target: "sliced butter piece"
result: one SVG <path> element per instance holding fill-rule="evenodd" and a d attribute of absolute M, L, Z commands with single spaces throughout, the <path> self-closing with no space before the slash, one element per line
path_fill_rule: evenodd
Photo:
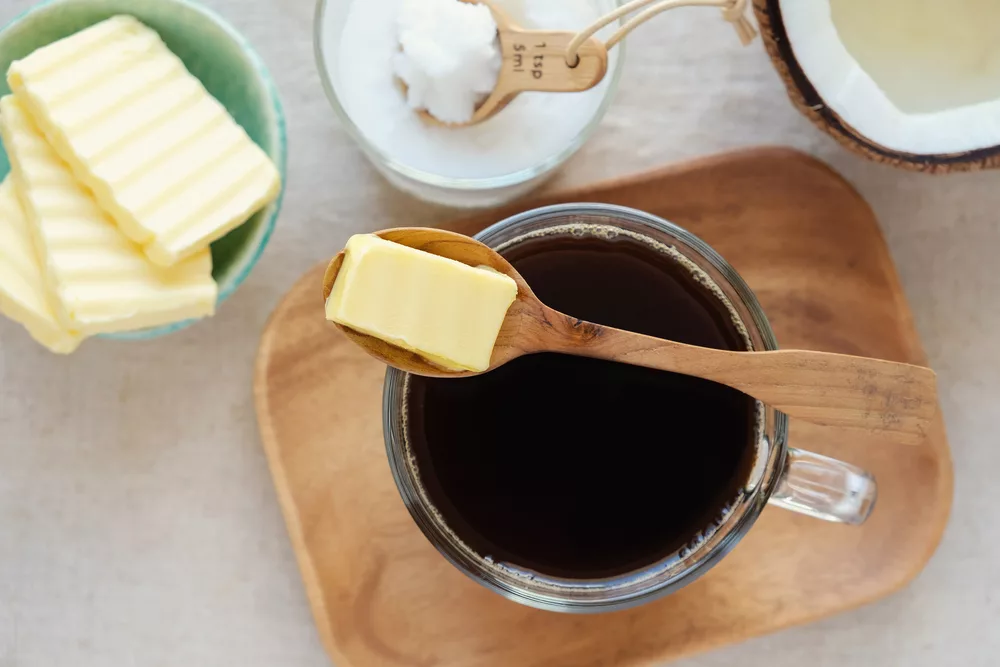
<path fill-rule="evenodd" d="M 480 372 L 488 369 L 494 345 L 507 311 L 516 297 L 518 287 L 512 278 L 487 268 L 474 268 L 459 262 L 384 240 L 374 235 L 356 235 L 349 239 L 341 268 L 326 304 L 326 318 L 347 327 L 381 339 L 416 353 L 446 368 Z"/>
<path fill-rule="evenodd" d="M 129 238 L 140 244 L 155 263 L 168 266 L 204 248 L 245 221 L 258 210 L 275 199 L 280 189 L 280 175 L 272 162 L 161 40 L 158 34 L 130 16 L 117 16 L 42 48 L 10 66 L 7 80 L 56 150 Z"/>
<path fill-rule="evenodd" d="M 19 202 L 12 179 L 8 176 L 0 185 L 0 312 L 22 325 L 36 341 L 56 353 L 66 354 L 75 350 L 83 339 L 81 335 L 68 331 L 57 318 L 48 300 L 48 295 L 44 285 L 43 272 L 34 248 L 28 221 Z"/>
<path fill-rule="evenodd" d="M 77 182 L 68 166 L 60 160 L 14 96 L 0 98 L 0 133 L 12 165 L 12 175 L 32 232 L 34 245 L 43 265 L 48 292 L 57 316 L 64 326 L 87 335 L 134 330 L 213 314 L 218 288 L 211 275 L 212 265 L 210 251 L 204 250 L 170 268 L 156 266 L 145 256 L 140 247 L 125 237 L 98 205 L 89 191 Z"/>

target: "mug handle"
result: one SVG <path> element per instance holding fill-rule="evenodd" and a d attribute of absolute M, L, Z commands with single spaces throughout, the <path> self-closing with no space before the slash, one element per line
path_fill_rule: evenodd
<path fill-rule="evenodd" d="M 870 515 L 877 497 L 877 486 L 873 475 L 863 469 L 836 459 L 789 447 L 783 472 L 775 490 L 769 499 L 769 503 L 792 511 L 828 521 L 857 525 L 862 524 Z"/>

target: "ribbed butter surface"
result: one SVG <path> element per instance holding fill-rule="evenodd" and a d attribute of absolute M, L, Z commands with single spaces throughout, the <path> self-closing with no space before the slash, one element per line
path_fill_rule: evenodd
<path fill-rule="evenodd" d="M 45 47 L 10 65 L 7 81 L 59 153 L 128 236 L 143 247 L 153 262 L 168 266 L 203 248 L 240 224 L 278 195 L 281 179 L 273 163 L 153 31 L 130 16 L 117 16 Z"/>
<path fill-rule="evenodd" d="M 23 325 L 35 340 L 54 352 L 69 353 L 76 349 L 83 336 L 71 333 L 61 324 L 50 305 L 44 284 L 42 268 L 36 256 L 27 220 L 17 196 L 12 179 L 8 176 L 0 185 L 0 312 Z"/>
<path fill-rule="evenodd" d="M 68 165 L 58 157 L 15 97 L 0 98 L 0 130 L 36 247 L 42 256 L 46 279 L 56 314 L 65 326 L 88 335 L 138 329 L 213 314 L 218 289 L 211 276 L 212 264 L 210 251 L 204 250 L 170 268 L 154 265 L 136 244 L 129 240 L 100 208 L 89 191 L 78 183 Z"/>
<path fill-rule="evenodd" d="M 488 269 L 471 267 L 462 263 L 384 240 L 374 235 L 354 235 L 348 242 L 343 263 L 326 304 L 327 319 L 417 353 L 447 368 L 477 371 L 484 371 L 489 367 L 492 351 L 507 311 L 517 295 L 517 285 L 510 277 Z"/>

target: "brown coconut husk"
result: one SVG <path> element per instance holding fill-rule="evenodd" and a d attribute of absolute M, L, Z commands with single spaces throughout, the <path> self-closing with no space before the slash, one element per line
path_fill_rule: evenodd
<path fill-rule="evenodd" d="M 1000 146 L 954 153 L 920 155 L 891 150 L 859 134 L 824 102 L 802 70 L 794 55 L 782 21 L 779 0 L 753 0 L 753 5 L 765 46 L 775 68 L 782 80 L 795 107 L 815 125 L 850 150 L 871 160 L 909 170 L 934 174 L 1000 168 Z"/>

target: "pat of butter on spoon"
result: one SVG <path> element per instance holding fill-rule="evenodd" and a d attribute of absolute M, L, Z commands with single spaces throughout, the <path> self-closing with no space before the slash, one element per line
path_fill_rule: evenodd
<path fill-rule="evenodd" d="M 420 355 L 444 369 L 481 372 L 488 368 L 496 339 L 507 311 L 517 295 L 517 287 L 513 279 L 488 267 L 476 267 L 367 234 L 354 236 L 348 241 L 339 275 L 326 299 L 326 318 L 337 323 Z"/>
<path fill-rule="evenodd" d="M 367 242 L 367 247 L 406 246 L 411 252 L 401 253 L 388 250 L 369 256 L 383 261 L 365 268 L 367 254 L 351 259 L 351 245 L 328 264 L 323 289 L 328 315 L 350 339 L 377 359 L 404 372 L 433 377 L 462 377 L 493 369 L 526 354 L 553 352 L 597 358 L 700 377 L 733 387 L 793 417 L 823 425 L 877 432 L 898 443 L 921 444 L 937 411 L 935 374 L 930 369 L 896 362 L 808 350 L 744 351 L 717 350 L 684 344 L 586 322 L 554 310 L 541 303 L 518 272 L 501 255 L 475 239 L 453 232 L 422 228 L 399 228 L 376 233 L 383 243 Z M 420 279 L 428 286 L 454 281 L 464 284 L 447 286 L 448 299 L 423 291 L 420 283 L 408 283 L 410 274 L 428 274 Z M 352 323 L 355 312 L 400 328 L 391 335 L 384 335 L 378 327 Z M 436 343 L 432 349 L 422 349 L 414 337 L 400 346 L 405 324 Z M 446 345 L 468 343 L 462 332 L 475 332 L 475 355 L 455 352 Z M 474 267 L 488 267 L 508 278 L 515 286 L 513 297 L 509 282 L 502 288 L 484 278 L 496 274 Z M 443 257 L 465 266 L 469 271 L 437 270 Z M 467 362 L 473 355 L 481 363 L 487 341 L 491 346 L 488 364 Z M 367 302 L 342 307 L 346 299 L 368 297 Z M 378 286 L 378 293 L 360 290 L 367 284 Z M 483 310 L 465 308 L 481 299 Z M 497 312 L 502 320 L 495 335 Z M 375 276 L 383 270 L 394 275 Z"/>

